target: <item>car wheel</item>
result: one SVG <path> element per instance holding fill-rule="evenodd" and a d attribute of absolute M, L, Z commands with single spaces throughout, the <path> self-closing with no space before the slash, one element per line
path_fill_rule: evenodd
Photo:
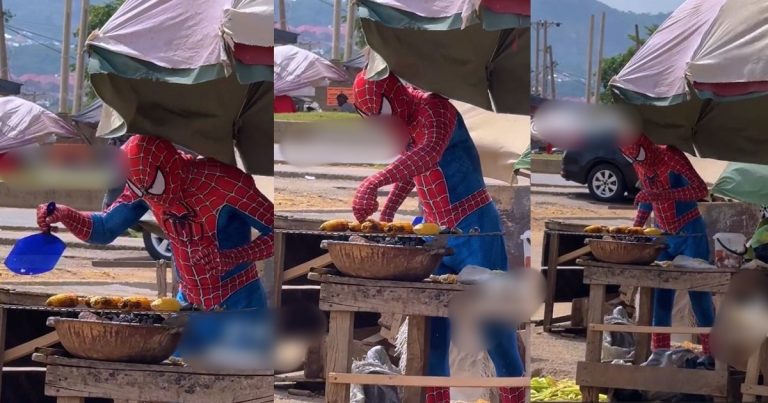
<path fill-rule="evenodd" d="M 587 184 L 590 194 L 599 201 L 606 202 L 614 202 L 622 200 L 624 198 L 626 190 L 623 176 L 618 168 L 609 164 L 601 164 L 594 168 L 589 174 Z"/>
<path fill-rule="evenodd" d="M 170 247 L 170 242 L 166 239 L 153 234 L 148 231 L 144 231 L 143 234 L 144 245 L 149 255 L 155 260 L 159 260 L 172 261 L 172 253 Z"/>

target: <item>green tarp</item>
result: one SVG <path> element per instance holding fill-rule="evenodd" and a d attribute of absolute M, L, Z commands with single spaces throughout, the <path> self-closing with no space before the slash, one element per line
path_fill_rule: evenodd
<path fill-rule="evenodd" d="M 725 169 L 714 185 L 711 192 L 717 195 L 734 199 L 744 202 L 751 203 L 759 206 L 768 205 L 768 165 L 763 165 L 739 163 L 730 163 Z"/>

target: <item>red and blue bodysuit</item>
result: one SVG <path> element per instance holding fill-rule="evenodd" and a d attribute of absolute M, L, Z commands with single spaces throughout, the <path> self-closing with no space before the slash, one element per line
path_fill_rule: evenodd
<path fill-rule="evenodd" d="M 45 205 L 38 207 L 38 225 L 45 231 L 54 223 L 61 222 L 78 238 L 88 243 L 107 244 L 139 221 L 148 210 L 152 211 L 170 243 L 180 283 L 179 299 L 206 310 L 266 310 L 266 298 L 258 277 L 256 262 L 271 257 L 273 253 L 273 204 L 257 190 L 252 177 L 237 168 L 209 158 L 196 159 L 179 151 L 167 140 L 152 136 L 134 135 L 122 146 L 127 162 L 126 186 L 120 197 L 102 213 L 84 213 L 60 204 L 51 216 L 46 217 Z M 197 327 L 202 333 L 208 326 L 196 326 L 191 319 L 189 337 L 185 334 L 185 339 L 201 341 L 207 337 L 194 334 Z M 252 240 L 252 227 L 259 231 L 259 236 Z M 181 351 L 186 347 L 182 341 Z"/>
<path fill-rule="evenodd" d="M 397 160 L 383 170 L 369 177 L 358 187 L 353 203 L 353 211 L 357 221 L 365 220 L 378 210 L 377 193 L 382 186 L 394 185 L 382 209 L 380 220 L 389 223 L 409 193 L 416 188 L 426 221 L 449 227 L 462 229 L 466 233 L 476 227 L 483 233 L 502 232 L 500 217 L 485 186 L 478 153 L 460 114 L 448 100 L 438 95 L 421 91 L 405 85 L 392 74 L 381 80 L 366 80 L 360 72 L 354 81 L 355 107 L 362 116 L 393 121 L 407 133 L 408 145 Z M 469 264 L 492 269 L 507 270 L 507 258 L 503 236 L 453 237 L 448 244 L 456 253 L 444 259 L 435 274 L 456 274 Z M 516 329 L 503 326 L 488 325 L 484 332 L 489 344 L 488 353 L 494 364 L 498 376 L 521 377 L 524 371 L 517 347 Z M 449 376 L 450 324 L 448 318 L 430 318 L 429 358 L 427 368 L 428 376 Z M 450 402 L 449 388 L 428 388 L 427 403 Z M 524 401 L 524 389 L 502 388 L 500 392 L 504 403 Z"/>
<path fill-rule="evenodd" d="M 668 248 L 659 257 L 659 261 L 670 261 L 680 255 L 706 260 L 710 259 L 710 251 L 705 224 L 696 203 L 708 195 L 708 188 L 683 152 L 672 146 L 658 146 L 642 134 L 636 142 L 621 149 L 626 158 L 631 162 L 641 181 L 641 192 L 635 197 L 638 208 L 634 226 L 644 226 L 653 211 L 655 219 L 655 225 L 665 232 L 673 235 L 666 238 Z M 711 327 L 714 323 L 714 308 L 711 292 L 690 291 L 689 295 L 698 326 L 703 327 Z M 654 289 L 653 326 L 671 326 L 671 315 L 673 306 L 675 291 L 667 289 Z M 652 335 L 652 350 L 670 349 L 670 335 L 657 333 Z M 700 335 L 705 355 L 709 355 L 709 335 Z"/>

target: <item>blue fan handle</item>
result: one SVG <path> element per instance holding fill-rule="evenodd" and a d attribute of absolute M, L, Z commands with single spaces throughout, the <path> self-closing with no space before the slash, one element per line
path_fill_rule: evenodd
<path fill-rule="evenodd" d="M 51 216 L 56 210 L 56 203 L 53 201 L 52 201 L 48 203 L 46 209 L 46 217 Z"/>

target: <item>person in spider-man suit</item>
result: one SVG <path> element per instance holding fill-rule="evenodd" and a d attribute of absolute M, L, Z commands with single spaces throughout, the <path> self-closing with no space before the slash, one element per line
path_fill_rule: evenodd
<path fill-rule="evenodd" d="M 47 232 L 53 223 L 62 223 L 78 238 L 88 243 L 108 244 L 137 222 L 148 210 L 152 211 L 170 243 L 180 282 L 179 300 L 183 303 L 190 303 L 203 310 L 258 311 L 266 309 L 266 300 L 255 262 L 269 258 L 273 253 L 273 204 L 257 190 L 252 177 L 237 168 L 210 158 L 194 158 L 177 150 L 171 142 L 154 136 L 134 135 L 122 147 L 127 165 L 126 185 L 120 197 L 103 212 L 84 213 L 63 205 L 58 205 L 51 216 L 46 216 L 46 205 L 39 206 L 37 212 L 38 226 Z M 191 321 L 180 350 L 201 345 L 213 330 L 200 319 L 198 327 Z M 252 240 L 251 228 L 258 230 L 259 236 Z"/>
<path fill-rule="evenodd" d="M 652 211 L 655 218 L 655 225 L 666 233 L 674 235 L 665 238 L 668 246 L 659 257 L 658 261 L 670 261 L 680 255 L 709 261 L 710 251 L 706 230 L 706 226 L 697 206 L 697 202 L 708 195 L 708 188 L 683 152 L 672 146 L 658 146 L 643 134 L 630 144 L 624 144 L 620 150 L 633 165 L 641 182 L 641 190 L 637 195 L 635 201 L 639 208 L 633 226 L 644 227 Z M 663 289 L 654 289 L 653 326 L 671 326 L 671 316 L 675 294 L 675 290 Z M 698 326 L 703 327 L 711 327 L 714 323 L 714 308 L 711 292 L 690 291 L 689 295 Z M 670 335 L 663 333 L 653 333 L 652 340 L 652 360 L 670 349 Z M 701 363 L 707 367 L 715 363 L 711 360 L 708 334 L 701 334 L 700 338 L 705 356 Z"/>
<path fill-rule="evenodd" d="M 458 111 L 447 99 L 405 85 L 392 74 L 380 80 L 366 80 L 361 72 L 356 78 L 353 85 L 355 107 L 362 116 L 385 121 L 407 136 L 408 145 L 397 160 L 381 171 L 365 179 L 358 187 L 353 202 L 353 213 L 358 221 L 365 220 L 378 210 L 377 191 L 384 186 L 394 185 L 380 213 L 381 222 L 391 222 L 407 195 L 416 187 L 426 221 L 468 232 L 474 228 L 487 233 L 502 232 L 500 217 L 485 186 L 478 152 Z M 503 236 L 453 237 L 448 244 L 456 253 L 444 259 L 435 274 L 457 274 L 469 264 L 492 269 L 507 270 L 507 258 Z M 489 324 L 484 330 L 489 344 L 488 352 L 495 367 L 497 376 L 523 376 L 523 365 L 518 351 L 516 329 L 506 326 Z M 429 359 L 426 372 L 432 376 L 449 376 L 448 354 L 450 342 L 450 324 L 448 318 L 430 318 Z M 427 403 L 450 402 L 449 389 L 437 386 L 427 390 Z M 523 388 L 500 388 L 503 403 L 522 402 L 525 396 Z"/>

